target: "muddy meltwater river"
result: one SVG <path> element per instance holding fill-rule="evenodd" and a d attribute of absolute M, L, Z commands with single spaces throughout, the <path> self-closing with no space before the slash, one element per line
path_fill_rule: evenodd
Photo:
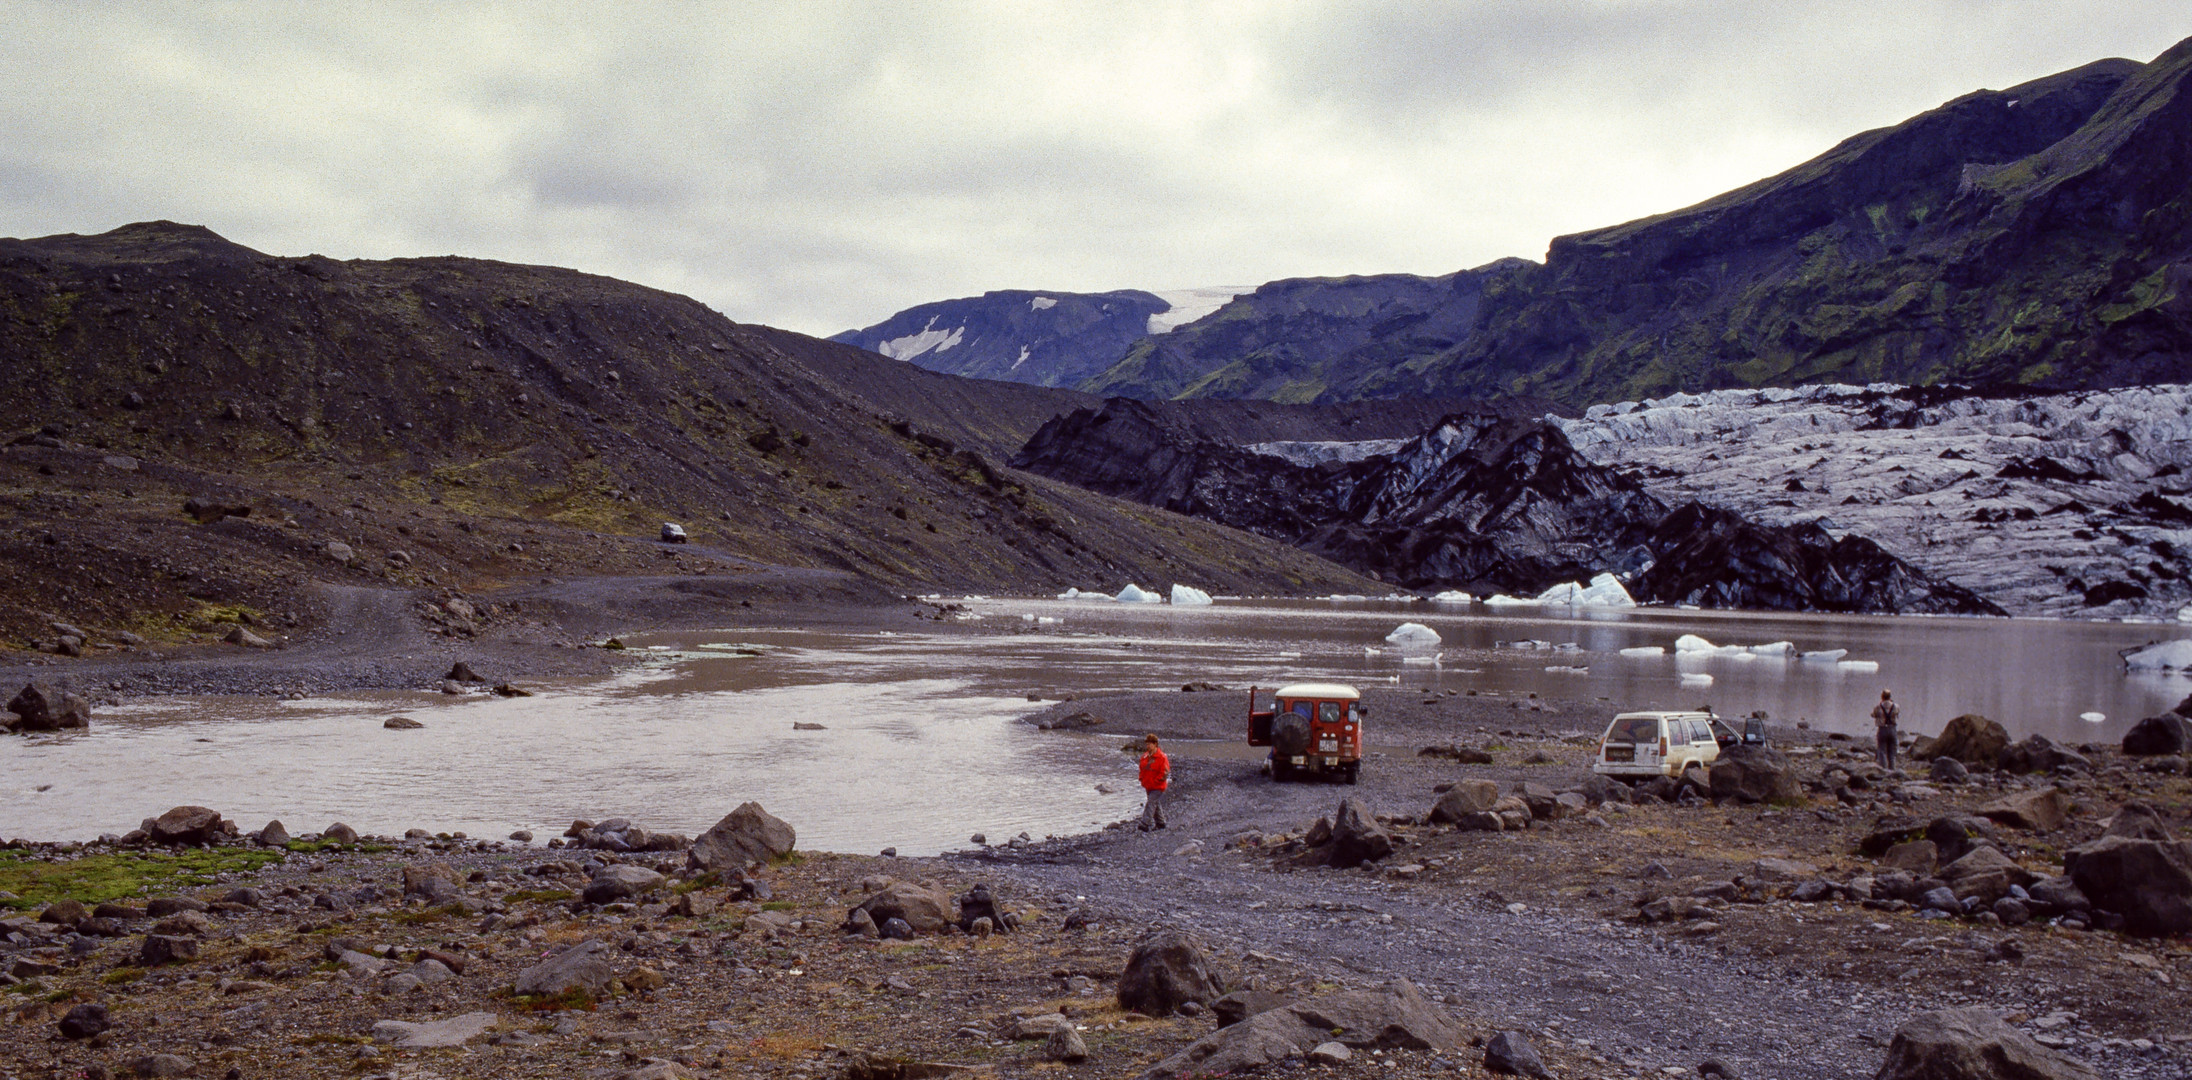
<path fill-rule="evenodd" d="M 2192 634 L 2192 627 L 2032 620 L 1806 616 L 1632 609 L 1503 608 L 1389 601 L 1224 601 L 1203 608 L 1043 600 L 973 600 L 967 606 L 993 634 L 845 633 L 759 627 L 625 637 L 649 649 L 649 663 L 609 680 L 543 686 L 524 700 L 388 691 L 295 701 L 230 698 L 161 698 L 98 711 L 90 734 L 0 739 L 0 837 L 89 840 L 180 804 L 211 805 L 251 829 L 274 817 L 301 833 L 341 820 L 364 832 L 394 834 L 412 826 L 496 838 L 523 827 L 545 841 L 577 818 L 625 817 L 651 829 L 697 833 L 739 802 L 757 800 L 798 828 L 803 849 L 928 854 L 987 838 L 1083 832 L 1136 812 L 1140 794 L 1119 736 L 1040 733 L 1013 721 L 1037 706 L 1026 695 L 1176 688 L 1189 680 L 1239 687 L 1311 680 L 1539 694 L 1631 708 L 1711 706 L 1728 717 L 1760 710 L 1828 730 L 1869 733 L 1868 711 L 1882 686 L 1896 691 L 1907 731 L 1930 733 L 1959 712 L 2000 719 L 2016 737 L 2035 732 L 2070 742 L 2116 740 L 2136 719 L 2165 710 L 2192 692 L 2192 677 L 2125 674 L 2117 650 Z M 1845 663 L 1674 655 L 1682 633 L 1740 646 L 1788 640 L 1800 651 L 1846 649 Z M 1398 651 L 1382 641 L 1403 620 L 1428 624 L 1444 638 L 1435 650 Z M 1241 694 L 1209 694 L 1211 710 L 1239 712 Z M 424 730 L 383 730 L 394 714 L 421 720 Z M 1653 646 L 1666 656 L 1622 656 L 1619 649 Z"/>

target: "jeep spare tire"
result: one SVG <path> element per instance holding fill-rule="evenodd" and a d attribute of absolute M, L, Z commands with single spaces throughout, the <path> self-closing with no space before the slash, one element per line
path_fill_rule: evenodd
<path fill-rule="evenodd" d="M 1274 718 L 1271 731 L 1271 741 L 1274 755 L 1282 757 L 1306 755 L 1310 742 L 1310 725 L 1307 719 L 1294 712 L 1280 713 Z"/>

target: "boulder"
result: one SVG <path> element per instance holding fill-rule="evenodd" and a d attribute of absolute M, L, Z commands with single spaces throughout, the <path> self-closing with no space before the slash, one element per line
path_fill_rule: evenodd
<path fill-rule="evenodd" d="M 1911 749 L 1910 756 L 1919 760 L 1931 760 L 1943 757 L 1953 758 L 1971 768 L 1992 770 L 2010 741 L 2006 731 L 2001 725 L 1978 714 L 1965 714 L 1952 719 L 1937 738 L 1919 740 Z"/>
<path fill-rule="evenodd" d="M 1975 896 L 1988 906 L 2010 894 L 2011 886 L 2026 886 L 2037 882 L 2040 876 L 2020 866 L 1992 846 L 1981 846 L 1941 868 L 1938 875 L 1951 888 L 1958 901 Z"/>
<path fill-rule="evenodd" d="M 605 867 L 595 875 L 582 892 L 582 899 L 589 904 L 605 904 L 640 896 L 659 887 L 667 880 L 664 875 L 645 867 L 629 864 L 618 864 Z"/>
<path fill-rule="evenodd" d="M 1287 1004 L 1287 999 L 1275 993 L 1253 989 L 1243 989 L 1230 992 L 1211 1003 L 1210 1009 L 1220 1027 L 1226 1027 Z"/>
<path fill-rule="evenodd" d="M 2040 907 L 2043 913 L 2057 914 L 2090 911 L 2092 907 L 2091 901 L 2067 874 L 2042 880 L 2028 887 L 2027 892 L 2033 902 Z"/>
<path fill-rule="evenodd" d="M 1227 993 L 1224 982 L 1197 941 L 1181 931 L 1160 929 L 1144 937 L 1132 952 L 1117 983 L 1117 999 L 1121 1008 L 1157 1018 L 1172 1015 L 1184 1001 L 1207 1006 Z"/>
<path fill-rule="evenodd" d="M 476 673 L 470 666 L 468 662 L 458 660 L 444 677 L 445 681 L 451 681 L 461 683 L 485 683 L 489 681 Z"/>
<path fill-rule="evenodd" d="M 1045 1012 L 1018 1019 L 1007 1032 L 1008 1037 L 1015 1040 L 1044 1040 L 1060 1029 L 1071 1029 L 1074 1025 L 1072 1018 L 1058 1012 Z"/>
<path fill-rule="evenodd" d="M 1980 815 L 2002 825 L 2020 829 L 2045 832 L 2060 828 L 2068 818 L 2069 802 L 2059 788 L 2051 787 L 2014 793 L 1984 805 L 1977 810 Z"/>
<path fill-rule="evenodd" d="M 438 1021 L 416 1022 L 381 1020 L 372 1025 L 371 1033 L 376 1040 L 394 1043 L 395 1047 L 408 1049 L 458 1047 L 484 1034 L 498 1023 L 498 1018 L 495 1013 L 482 1011 L 464 1014 Z"/>
<path fill-rule="evenodd" d="M 945 891 L 921 884 L 895 881 L 889 883 L 855 907 L 852 911 L 864 913 L 875 926 L 882 927 L 894 919 L 904 922 L 910 930 L 922 933 L 940 933 L 950 922 L 951 899 Z M 849 913 L 848 926 L 854 925 Z"/>
<path fill-rule="evenodd" d="M 1182 1075 L 1234 1075 L 1304 1056 L 1323 1044 L 1335 1041 L 1352 1049 L 1386 1048 L 1453 1052 L 1466 1043 L 1467 1033 L 1406 980 L 1397 979 L 1375 990 L 1344 991 L 1265 1011 L 1207 1035 L 1138 1074 L 1138 1080 L 1169 1080 Z"/>
<path fill-rule="evenodd" d="M 1966 1008 L 1919 1013 L 1899 1028 L 1875 1080 L 2101 1080 L 2100 1076 L 2084 1066 L 2046 1048 L 1984 1009 Z"/>
<path fill-rule="evenodd" d="M 340 822 L 336 822 L 327 827 L 322 834 L 323 840 L 346 844 L 356 844 L 359 840 L 359 835 L 352 827 Z"/>
<path fill-rule="evenodd" d="M 1328 856 L 1329 864 L 1336 867 L 1352 867 L 1384 858 L 1395 849 L 1391 834 L 1380 825 L 1368 805 L 1362 799 L 1351 797 L 1343 800 L 1333 818 L 1331 847 Z"/>
<path fill-rule="evenodd" d="M 1928 778 L 1935 783 L 1953 785 L 1965 783 L 1969 778 L 1969 772 L 1964 763 L 1954 757 L 1942 756 L 1934 759 L 1928 770 Z"/>
<path fill-rule="evenodd" d="M 405 896 L 419 896 L 436 903 L 447 903 L 463 896 L 461 881 L 463 875 L 446 863 L 436 863 L 405 865 L 401 871 L 402 891 Z"/>
<path fill-rule="evenodd" d="M 1532 1077 L 1538 1080 L 1552 1080 L 1552 1074 L 1530 1041 L 1522 1033 L 1515 1031 L 1502 1031 L 1495 1034 L 1485 1045 L 1484 1063 L 1487 1070 L 1494 1073 Z"/>
<path fill-rule="evenodd" d="M 182 962 L 194 959 L 198 956 L 200 943 L 196 937 L 153 934 L 146 937 L 141 947 L 139 966 L 154 967 L 173 962 Z"/>
<path fill-rule="evenodd" d="M 791 825 L 767 813 L 758 803 L 748 802 L 738 807 L 693 841 L 689 857 L 692 865 L 705 870 L 727 873 L 744 870 L 751 865 L 787 855 L 794 849 L 796 834 Z"/>
<path fill-rule="evenodd" d="M 1459 823 L 1469 815 L 1490 810 L 1500 797 L 1499 784 L 1490 780 L 1459 780 L 1440 797 L 1430 812 L 1430 820 L 1437 823 Z"/>
<path fill-rule="evenodd" d="M 1907 816 L 1893 816 L 1878 819 L 1858 845 L 1858 853 L 1871 858 L 1880 858 L 1894 846 L 1917 839 L 1926 839 L 1926 824 L 1919 819 Z"/>
<path fill-rule="evenodd" d="M 1985 817 L 1957 814 L 1934 818 L 1925 826 L 1925 837 L 1937 846 L 1939 861 L 1943 863 L 1954 862 L 1967 854 L 1975 847 L 1993 841 L 1997 833 L 1995 823 Z"/>
<path fill-rule="evenodd" d="M 167 1053 L 158 1053 L 141 1056 L 132 1060 L 129 1066 L 130 1073 L 136 1077 L 155 1078 L 186 1077 L 195 1070 L 195 1063 L 183 1056 Z"/>
<path fill-rule="evenodd" d="M 2183 755 L 2192 741 L 2192 733 L 2183 717 L 2170 713 L 2146 718 L 2139 721 L 2124 735 L 2121 744 L 2122 753 L 2132 756 L 2152 756 Z"/>
<path fill-rule="evenodd" d="M 412 730 L 421 729 L 426 725 L 416 720 L 401 716 L 388 718 L 383 724 L 384 729 L 399 730 Z"/>
<path fill-rule="evenodd" d="M 2065 873 L 2096 909 L 2123 917 L 2126 931 L 2142 935 L 2174 935 L 2192 931 L 2192 844 L 2110 836 L 2075 847 L 2065 854 Z"/>
<path fill-rule="evenodd" d="M 6 704 L 6 709 L 16 717 L 0 725 L 10 731 L 35 732 L 89 728 L 90 703 L 84 698 L 66 690 L 46 688 L 31 682 Z"/>
<path fill-rule="evenodd" d="M 2019 773 L 2052 772 L 2059 768 L 2091 769 L 2091 760 L 2076 751 L 2055 743 L 2043 735 L 2036 734 L 2006 748 L 1998 759 L 1996 766 L 2004 772 Z"/>
<path fill-rule="evenodd" d="M 1042 1056 L 1045 1060 L 1068 1063 L 1084 1062 L 1090 1055 L 1085 1041 L 1075 1027 L 1069 1024 L 1053 1031 L 1046 1039 L 1042 1048 Z"/>
<path fill-rule="evenodd" d="M 602 941 L 586 941 L 573 946 L 528 968 L 519 974 L 514 985 L 514 993 L 521 996 L 558 996 L 575 991 L 592 996 L 601 995 L 615 976 L 608 959 L 616 954 L 613 947 Z"/>
<path fill-rule="evenodd" d="M 112 1025 L 106 1006 L 95 1003 L 83 1003 L 70 1008 L 58 1023 L 58 1028 L 63 1037 L 72 1040 L 87 1039 L 107 1031 Z"/>
<path fill-rule="evenodd" d="M 1906 871 L 1916 875 L 1927 875 L 1933 873 L 1939 854 L 1939 848 L 1930 840 L 1915 840 L 1896 844 L 1885 852 L 1879 860 L 1881 866 L 1888 869 Z"/>
<path fill-rule="evenodd" d="M 171 809 L 152 821 L 147 830 L 152 842 L 174 846 L 186 845 L 201 846 L 223 832 L 221 815 L 216 811 L 200 806 L 179 806 Z"/>
<path fill-rule="evenodd" d="M 1711 794 L 1714 799 L 1732 799 L 1741 803 L 1784 802 L 1798 798 L 1798 781 L 1785 755 L 1770 746 L 1739 744 L 1726 749 L 1709 768 L 1708 775 Z"/>
<path fill-rule="evenodd" d="M 285 846 L 291 841 L 286 829 L 279 820 L 272 820 L 258 832 L 258 841 L 261 845 L 269 847 L 280 847 Z"/>
<path fill-rule="evenodd" d="M 2176 839 L 2159 813 L 2150 805 L 2137 801 L 2124 803 L 2104 831 L 2103 835 L 2170 842 Z"/>

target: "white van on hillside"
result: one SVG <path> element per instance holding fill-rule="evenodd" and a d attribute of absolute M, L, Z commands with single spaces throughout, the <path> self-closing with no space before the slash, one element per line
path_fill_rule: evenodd
<path fill-rule="evenodd" d="M 1721 748 L 1741 740 L 1735 731 L 1710 712 L 1651 711 L 1618 714 L 1610 723 L 1601 741 L 1600 752 L 1591 769 L 1598 774 L 1628 780 L 1643 780 L 1662 775 L 1679 777 L 1689 767 L 1708 767 L 1718 758 Z"/>

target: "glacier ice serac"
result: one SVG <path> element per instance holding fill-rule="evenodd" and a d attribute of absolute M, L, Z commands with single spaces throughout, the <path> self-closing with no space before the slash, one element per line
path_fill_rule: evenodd
<path fill-rule="evenodd" d="M 1184 606 L 1211 605 L 1213 601 L 1209 593 L 1193 587 L 1176 583 L 1171 586 L 1170 598 L 1173 605 Z"/>
<path fill-rule="evenodd" d="M 1407 647 L 1430 647 L 1440 644 L 1442 639 L 1436 631 L 1419 623 L 1407 622 L 1401 624 L 1383 639 L 1389 644 Z"/>
<path fill-rule="evenodd" d="M 2192 639 L 2179 639 L 2153 644 L 2127 652 L 2122 657 L 2129 671 L 2192 672 Z"/>

